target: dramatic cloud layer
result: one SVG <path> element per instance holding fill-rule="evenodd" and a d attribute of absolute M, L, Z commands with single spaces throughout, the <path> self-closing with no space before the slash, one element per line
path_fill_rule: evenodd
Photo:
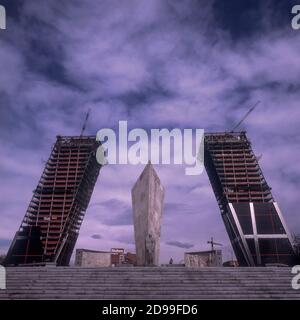
<path fill-rule="evenodd" d="M 193 244 L 178 242 L 180 241 L 167 241 L 166 244 L 172 246 L 178 247 L 180 248 L 189 249 L 193 247 L 194 246 Z"/>
<path fill-rule="evenodd" d="M 79 135 L 86 110 L 91 107 L 92 113 L 86 134 L 94 134 L 102 127 L 116 128 L 119 120 L 128 120 L 130 128 L 203 128 L 208 131 L 230 130 L 258 99 L 262 103 L 240 128 L 247 130 L 256 154 L 262 154 L 260 164 L 292 232 L 300 233 L 299 200 L 300 155 L 299 146 L 300 92 L 299 73 L 300 32 L 290 28 L 292 1 L 163 1 L 159 0 L 103 1 L 56 1 L 0 1 L 7 7 L 8 18 L 6 31 L 0 31 L 0 141 L 2 149 L 0 173 L 1 181 L 0 252 L 5 252 L 15 232 L 19 226 L 57 134 L 68 135 Z M 217 205 L 206 174 L 197 177 L 185 176 L 183 166 L 156 166 L 157 171 L 166 190 L 166 198 L 162 229 L 161 262 L 168 262 L 172 255 L 175 263 L 183 259 L 183 253 L 192 246 L 194 251 L 208 248 L 207 241 L 212 236 L 224 245 L 224 254 L 230 259 L 231 251 Z M 107 166 L 101 171 L 76 247 L 104 250 L 119 246 L 134 252 L 134 247 L 130 191 L 143 168 L 142 166 Z"/>

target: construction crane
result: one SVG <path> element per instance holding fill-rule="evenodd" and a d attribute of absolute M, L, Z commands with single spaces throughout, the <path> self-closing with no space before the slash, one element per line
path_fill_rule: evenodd
<path fill-rule="evenodd" d="M 89 108 L 86 115 L 84 123 L 82 127 L 82 128 L 81 132 L 80 137 L 82 137 L 86 128 L 87 122 L 89 118 L 91 110 L 90 108 Z"/>
<path fill-rule="evenodd" d="M 261 101 L 259 99 L 248 111 L 243 117 L 233 128 L 230 132 L 233 133 L 244 121 L 257 106 Z"/>
<path fill-rule="evenodd" d="M 220 243 L 214 242 L 213 237 L 211 237 L 211 240 L 206 242 L 209 244 L 211 244 L 211 251 L 214 251 L 214 245 L 222 246 L 222 244 Z"/>

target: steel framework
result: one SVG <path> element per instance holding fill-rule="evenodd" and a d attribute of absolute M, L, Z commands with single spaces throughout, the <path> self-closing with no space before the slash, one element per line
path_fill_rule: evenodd
<path fill-rule="evenodd" d="M 58 265 L 68 265 L 78 236 L 79 230 L 91 196 L 101 167 L 96 160 L 96 150 L 99 144 L 94 136 L 58 136 L 36 189 L 34 190 L 32 198 L 20 227 L 15 236 L 8 252 L 6 260 L 6 265 L 14 265 L 34 263 L 54 262 Z"/>

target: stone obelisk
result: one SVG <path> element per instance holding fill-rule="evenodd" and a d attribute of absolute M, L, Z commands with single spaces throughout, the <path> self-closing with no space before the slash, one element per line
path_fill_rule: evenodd
<path fill-rule="evenodd" d="M 136 249 L 137 265 L 140 266 L 157 266 L 159 263 L 159 255 L 161 226 L 161 221 L 163 209 L 164 193 L 164 189 L 160 182 L 160 180 L 151 163 L 149 162 L 139 177 L 132 190 L 133 218 L 134 216 L 134 228 Z"/>

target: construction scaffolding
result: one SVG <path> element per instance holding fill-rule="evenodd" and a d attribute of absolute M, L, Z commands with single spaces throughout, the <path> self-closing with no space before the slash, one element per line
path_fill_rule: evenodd
<path fill-rule="evenodd" d="M 68 265 L 78 236 L 80 227 L 82 222 L 94 188 L 101 166 L 96 159 L 96 150 L 100 143 L 96 141 L 96 136 L 58 136 L 37 187 L 33 192 L 33 196 L 21 225 L 14 238 L 7 255 L 5 265 L 35 264 L 40 263 L 53 262 L 59 265 Z"/>
<path fill-rule="evenodd" d="M 271 189 L 268 185 L 259 166 L 258 160 L 252 150 L 250 141 L 248 139 L 245 132 L 224 132 L 222 133 L 209 133 L 205 134 L 205 166 L 221 212 L 223 220 L 237 258 L 240 265 L 247 266 L 274 264 L 285 264 L 289 265 L 293 264 L 295 254 L 291 236 L 286 225 L 277 203 L 275 202 L 271 193 Z"/>

